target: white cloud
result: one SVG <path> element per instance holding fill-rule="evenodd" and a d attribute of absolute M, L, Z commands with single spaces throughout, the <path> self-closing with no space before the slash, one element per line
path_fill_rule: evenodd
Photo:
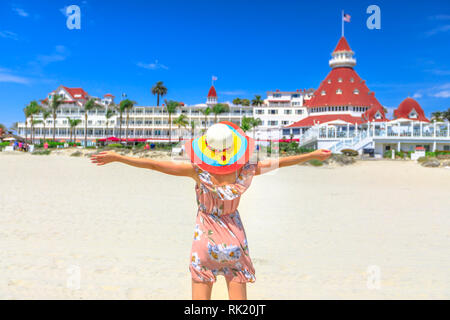
<path fill-rule="evenodd" d="M 40 55 L 37 57 L 37 61 L 42 65 L 47 65 L 54 62 L 64 61 L 67 58 L 68 54 L 68 50 L 62 45 L 57 45 L 55 48 L 54 52 L 48 55 Z"/>
<path fill-rule="evenodd" d="M 18 35 L 15 33 L 10 31 L 6 31 L 6 30 L 4 31 L 0 31 L 0 37 L 3 38 L 15 40 L 17 41 L 18 39 Z"/>
<path fill-rule="evenodd" d="M 444 91 L 440 91 L 432 95 L 433 97 L 442 98 L 450 98 L 450 90 L 442 90 Z"/>
<path fill-rule="evenodd" d="M 432 20 L 450 20 L 450 15 L 446 14 L 439 14 L 434 16 L 428 17 Z"/>
<path fill-rule="evenodd" d="M 29 79 L 11 74 L 12 73 L 5 72 L 3 71 L 7 71 L 4 69 L 0 69 L 0 82 L 6 83 L 10 83 L 27 84 L 30 82 Z"/>
<path fill-rule="evenodd" d="M 234 96 L 241 95 L 245 95 L 246 93 L 246 91 L 242 90 L 233 90 L 235 91 L 231 90 L 233 91 L 220 91 L 219 94 L 224 95 L 230 95 Z"/>
<path fill-rule="evenodd" d="M 450 25 L 444 25 L 439 27 L 438 27 L 425 33 L 425 35 L 429 37 L 439 33 L 446 32 L 450 31 Z"/>
<path fill-rule="evenodd" d="M 430 69 L 425 71 L 432 73 L 436 75 L 450 75 L 450 70 L 436 69 Z"/>
<path fill-rule="evenodd" d="M 18 15 L 23 17 L 27 17 L 29 16 L 28 11 L 27 13 L 24 9 L 17 7 L 13 7 L 12 10 L 18 14 Z"/>
<path fill-rule="evenodd" d="M 422 94 L 418 92 L 416 92 L 412 97 L 412 98 L 417 99 L 419 99 L 423 97 L 423 94 Z"/>
<path fill-rule="evenodd" d="M 154 63 L 147 63 L 149 64 L 143 63 L 141 62 L 137 63 L 137 66 L 142 68 L 150 70 L 165 69 L 165 70 L 169 69 L 168 67 L 164 65 L 159 63 L 156 59 Z"/>

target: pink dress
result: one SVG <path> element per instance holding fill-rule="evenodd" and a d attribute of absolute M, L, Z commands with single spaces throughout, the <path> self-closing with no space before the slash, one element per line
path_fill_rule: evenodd
<path fill-rule="evenodd" d="M 240 174 L 236 179 L 235 183 L 219 186 L 213 184 L 209 173 L 200 169 L 197 165 L 193 164 L 201 182 L 200 185 L 196 184 L 196 192 L 198 208 L 194 238 L 191 253 L 190 271 L 193 280 L 201 282 L 216 282 L 216 275 L 222 275 L 229 281 L 243 282 L 255 282 L 255 271 L 250 256 L 245 232 L 237 209 L 241 196 L 250 185 L 256 170 L 257 164 L 246 163 L 242 168 Z"/>

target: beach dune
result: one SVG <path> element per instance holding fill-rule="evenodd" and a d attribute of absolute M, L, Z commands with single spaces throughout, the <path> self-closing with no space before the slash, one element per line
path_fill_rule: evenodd
<path fill-rule="evenodd" d="M 367 161 L 344 167 L 325 167 L 295 166 L 254 178 L 252 186 L 243 196 L 239 209 L 247 234 L 251 256 L 256 270 L 256 283 L 248 285 L 248 297 L 256 299 L 450 299 L 450 170 L 443 168 L 424 168 L 411 161 Z M 0 299 L 191 299 L 191 286 L 188 266 L 196 213 L 194 182 L 188 178 L 173 177 L 116 163 L 101 167 L 93 166 L 86 157 L 16 155 L 0 154 Z M 213 292 L 214 299 L 227 299 L 225 282 L 221 278 Z"/>

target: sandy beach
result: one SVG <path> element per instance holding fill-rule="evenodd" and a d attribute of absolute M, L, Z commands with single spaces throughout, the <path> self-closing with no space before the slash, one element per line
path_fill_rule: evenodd
<path fill-rule="evenodd" d="M 341 167 L 294 166 L 254 178 L 251 188 L 244 194 L 239 209 L 247 234 L 250 251 L 256 271 L 256 283 L 247 285 L 249 299 L 450 299 L 450 168 L 425 168 L 411 161 L 361 161 L 353 165 Z M 196 212 L 194 182 L 187 178 L 174 177 L 115 163 L 101 167 L 93 166 L 86 157 L 46 156 L 0 153 L 0 299 L 191 299 L 191 285 L 188 265 Z M 221 277 L 213 291 L 213 299 L 227 298 L 225 281 Z"/>

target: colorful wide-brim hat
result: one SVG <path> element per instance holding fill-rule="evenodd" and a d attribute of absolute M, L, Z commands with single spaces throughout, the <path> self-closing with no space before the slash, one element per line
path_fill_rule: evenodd
<path fill-rule="evenodd" d="M 185 145 L 185 150 L 191 162 L 196 164 L 201 169 L 214 174 L 226 174 L 234 172 L 238 170 L 248 162 L 254 150 L 254 140 L 246 135 L 240 127 L 233 123 L 228 121 L 223 121 L 210 127 L 206 133 L 200 137 L 188 140 Z"/>

